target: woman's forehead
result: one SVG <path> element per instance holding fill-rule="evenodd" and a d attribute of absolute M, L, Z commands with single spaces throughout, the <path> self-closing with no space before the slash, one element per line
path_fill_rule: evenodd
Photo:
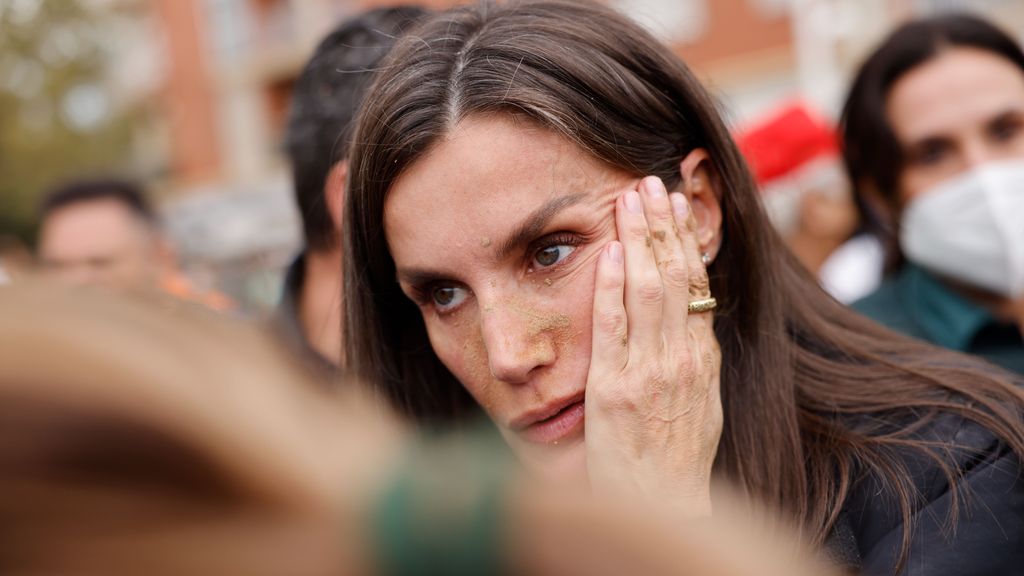
<path fill-rule="evenodd" d="M 998 55 L 978 48 L 958 47 L 948 49 L 936 57 L 907 72 L 893 84 L 886 98 L 886 112 L 899 138 L 907 143 L 947 131 L 983 122 L 1011 107 L 1017 109 L 1024 107 L 1024 73 L 1013 63 Z"/>
<path fill-rule="evenodd" d="M 384 232 L 400 281 L 421 286 L 428 278 L 458 278 L 464 281 L 497 272 L 541 237 L 561 230 L 596 237 L 613 228 L 615 199 L 628 186 L 636 187 L 637 178 L 602 164 L 562 138 L 545 131 L 524 132 L 508 121 L 489 122 L 473 125 L 443 141 L 411 167 L 394 184 L 385 203 Z"/>
<path fill-rule="evenodd" d="M 584 195 L 583 204 L 601 205 L 615 198 L 616 192 L 636 177 L 608 166 L 558 134 L 530 123 L 518 122 L 506 116 L 479 116 L 465 119 L 421 158 L 412 164 L 391 186 L 385 204 L 384 223 L 388 237 L 413 235 L 422 237 L 425 221 L 438 221 L 467 228 L 500 225 L 555 198 L 570 195 Z"/>

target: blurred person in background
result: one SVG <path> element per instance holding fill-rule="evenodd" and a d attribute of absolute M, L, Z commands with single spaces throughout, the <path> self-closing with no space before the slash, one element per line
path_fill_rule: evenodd
<path fill-rule="evenodd" d="M 56 189 L 42 200 L 40 212 L 40 229 L 38 243 L 38 258 L 45 272 L 61 281 L 74 285 L 95 284 L 123 290 L 142 291 L 156 288 L 164 271 L 171 264 L 171 254 L 168 246 L 158 233 L 156 215 L 138 187 L 130 182 L 112 179 L 71 182 Z"/>
<path fill-rule="evenodd" d="M 351 126 L 380 59 L 386 54 L 397 38 L 426 12 L 419 7 L 402 6 L 377 9 L 343 23 L 322 40 L 296 82 L 293 90 L 287 129 L 287 150 L 291 166 L 295 197 L 302 220 L 305 247 L 287 270 L 282 298 L 275 320 L 290 346 L 296 349 L 316 373 L 330 380 L 342 362 L 342 249 L 340 235 L 344 191 L 347 179 Z"/>
<path fill-rule="evenodd" d="M 43 199 L 40 206 L 40 227 L 37 256 L 44 273 L 62 282 L 73 285 L 95 285 L 114 290 L 134 292 L 163 292 L 181 299 L 194 301 L 218 310 L 228 310 L 231 302 L 217 292 L 201 292 L 195 289 L 178 268 L 173 249 L 160 231 L 157 216 L 140 187 L 130 181 L 113 179 L 74 180 L 56 188 Z"/>
<path fill-rule="evenodd" d="M 646 503 L 610 501 L 540 485 L 523 474 L 484 438 L 418 439 L 353 385 L 331 394 L 304 376 L 273 339 L 246 324 L 189 305 L 172 314 L 148 301 L 27 282 L 7 288 L 0 302 L 0 572 L 22 576 L 62 574 L 90 575 L 299 576 L 441 575 L 618 576 L 623 574 L 709 576 L 826 576 L 837 573 L 809 556 L 786 525 L 741 503 L 730 513 L 723 506 L 713 520 L 688 524 Z"/>
<path fill-rule="evenodd" d="M 967 15 L 944 15 L 907 23 L 895 31 L 864 63 L 855 78 L 843 112 L 844 158 L 866 218 L 884 239 L 888 249 L 888 280 L 872 295 L 854 304 L 857 310 L 900 332 L 953 349 L 976 354 L 1017 373 L 1024 373 L 1024 91 L 1024 51 L 1009 35 L 982 19 Z"/>
<path fill-rule="evenodd" d="M 19 238 L 11 236 L 0 236 L 0 285 L 9 284 L 13 282 L 21 275 L 32 267 L 32 256 L 30 251 Z"/>
<path fill-rule="evenodd" d="M 881 279 L 884 252 L 877 238 L 868 234 L 860 234 L 860 219 L 841 160 L 836 132 L 829 122 L 803 103 L 795 102 L 787 104 L 745 127 L 737 137 L 737 144 L 750 165 L 760 188 L 769 218 L 802 264 L 817 277 L 826 291 L 843 303 L 850 303 L 867 295 L 876 289 Z"/>

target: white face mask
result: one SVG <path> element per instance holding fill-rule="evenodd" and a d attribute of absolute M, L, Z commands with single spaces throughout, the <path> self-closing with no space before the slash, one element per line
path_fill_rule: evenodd
<path fill-rule="evenodd" d="M 900 245 L 907 259 L 932 272 L 1011 298 L 1024 297 L 1024 161 L 989 163 L 939 184 L 911 201 L 903 212 L 900 233 Z"/>

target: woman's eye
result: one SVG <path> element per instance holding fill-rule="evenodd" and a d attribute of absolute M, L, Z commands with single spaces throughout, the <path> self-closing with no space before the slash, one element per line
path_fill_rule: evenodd
<path fill-rule="evenodd" d="M 466 299 L 466 289 L 455 286 L 439 286 L 431 289 L 431 299 L 434 305 L 440 312 L 444 312 L 452 310 L 460 305 Z"/>
<path fill-rule="evenodd" d="M 575 246 L 565 245 L 555 245 L 539 249 L 534 256 L 534 263 L 541 268 L 546 268 L 554 265 L 560 262 L 570 255 L 575 250 Z"/>
<path fill-rule="evenodd" d="M 925 166 L 937 164 L 945 158 L 950 149 L 949 145 L 943 142 L 928 142 L 918 147 L 911 156 L 912 163 Z"/>
<path fill-rule="evenodd" d="M 998 142 L 1007 142 L 1012 140 L 1020 133 L 1021 129 L 1020 123 L 1012 120 L 1000 120 L 992 125 L 989 130 L 991 137 Z"/>

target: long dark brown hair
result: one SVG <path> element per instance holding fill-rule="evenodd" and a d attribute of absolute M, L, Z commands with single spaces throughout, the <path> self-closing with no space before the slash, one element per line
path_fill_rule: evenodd
<path fill-rule="evenodd" d="M 898 183 L 905 161 L 902 148 L 891 128 L 886 109 L 887 98 L 894 83 L 907 73 L 955 47 L 975 48 L 1003 58 L 1012 63 L 1024 74 L 1024 52 L 1011 36 L 985 20 L 972 15 L 955 13 L 935 16 L 909 22 L 896 29 L 863 63 L 855 76 L 843 108 L 840 125 L 843 143 L 843 160 L 855 192 L 855 197 L 862 221 L 867 228 L 882 239 L 889 253 L 889 268 L 897 268 L 901 263 L 902 257 L 899 250 L 894 225 L 868 201 L 868 194 L 876 194 L 894 214 L 898 212 L 899 196 Z"/>
<path fill-rule="evenodd" d="M 855 479 L 863 472 L 879 477 L 904 517 L 904 552 L 909 540 L 914 491 L 898 457 L 901 450 L 928 447 L 914 438 L 917 424 L 927 424 L 948 410 L 978 422 L 1024 454 L 1024 429 L 1017 415 L 1024 399 L 1003 374 L 978 362 L 903 338 L 853 313 L 826 295 L 782 245 L 758 202 L 754 183 L 712 100 L 685 65 L 643 29 L 611 9 L 597 4 L 555 0 L 484 4 L 454 9 L 431 19 L 398 44 L 381 69 L 359 119 L 352 156 L 345 241 L 348 358 L 357 374 L 378 385 L 402 411 L 426 420 L 457 421 L 472 410 L 472 399 L 432 352 L 418 309 L 400 293 L 383 229 L 383 205 L 391 184 L 464 117 L 501 112 L 525 116 L 571 141 L 608 165 L 640 175 L 658 175 L 670 186 L 679 181 L 680 160 L 697 146 L 708 150 L 721 194 L 724 242 L 709 271 L 713 294 L 719 299 L 714 328 L 722 350 L 721 390 L 725 421 L 715 469 L 747 491 L 790 513 L 820 542 L 833 526 Z"/>

